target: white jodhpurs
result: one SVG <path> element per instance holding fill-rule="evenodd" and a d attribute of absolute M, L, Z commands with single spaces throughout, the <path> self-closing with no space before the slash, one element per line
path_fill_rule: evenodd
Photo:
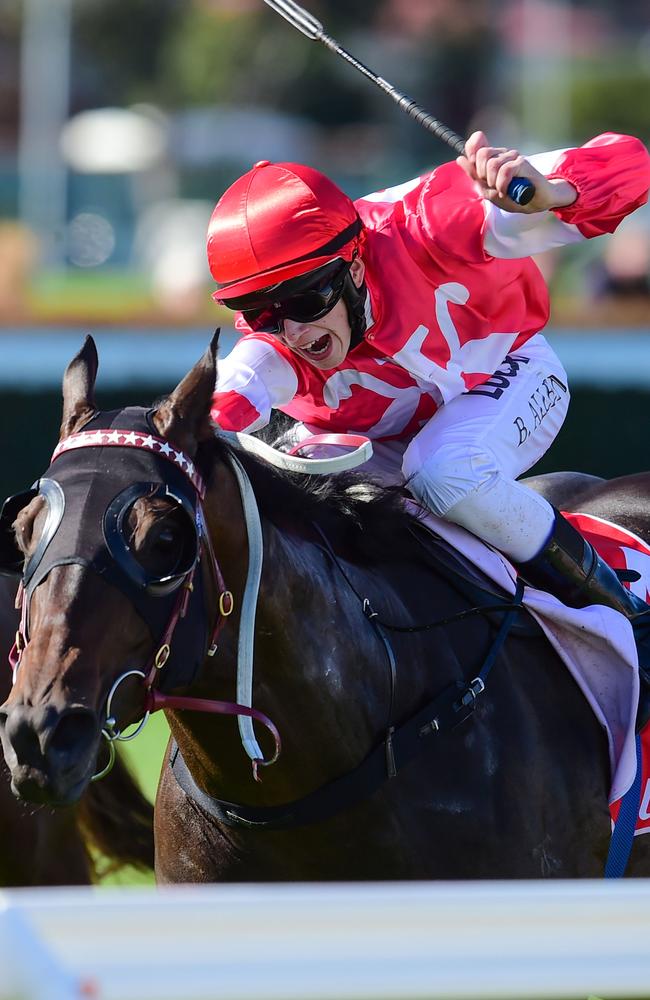
<path fill-rule="evenodd" d="M 521 350 L 509 354 L 489 380 L 444 405 L 410 441 L 373 441 L 373 457 L 357 470 L 387 484 L 407 481 L 410 490 L 423 506 L 440 516 L 461 525 L 517 563 L 528 561 L 543 548 L 554 526 L 554 511 L 547 501 L 516 480 L 542 457 L 557 436 L 565 418 L 570 400 L 565 369 L 543 336 L 537 333 Z M 299 442 L 313 432 L 299 423 L 286 436 L 290 444 Z M 312 453 L 321 454 L 317 445 Z"/>
<path fill-rule="evenodd" d="M 408 444 L 402 459 L 402 474 L 416 498 L 433 512 L 466 528 L 516 562 L 524 562 L 536 555 L 546 543 L 554 524 L 554 511 L 547 501 L 515 480 L 534 465 L 549 448 L 564 422 L 569 402 L 566 373 L 559 360 L 542 335 L 537 334 L 519 351 L 509 355 L 489 380 L 443 406 Z"/>

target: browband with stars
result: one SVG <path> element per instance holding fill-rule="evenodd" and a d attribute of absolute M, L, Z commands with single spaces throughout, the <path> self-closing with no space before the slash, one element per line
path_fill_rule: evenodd
<path fill-rule="evenodd" d="M 56 447 L 52 455 L 52 463 L 62 454 L 77 449 L 89 447 L 130 447 L 139 448 L 164 457 L 182 471 L 192 484 L 201 498 L 205 496 L 205 482 L 191 460 L 180 450 L 173 447 L 166 439 L 147 433 L 113 429 L 99 429 L 92 431 L 82 431 L 61 440 Z"/>

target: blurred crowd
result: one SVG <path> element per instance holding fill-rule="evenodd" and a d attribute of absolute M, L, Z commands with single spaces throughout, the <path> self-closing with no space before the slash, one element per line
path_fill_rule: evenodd
<path fill-rule="evenodd" d="M 2 0 L 0 7 L 0 321 L 44 319 L 52 309 L 67 319 L 132 319 L 192 323 L 211 316 L 204 236 L 211 207 L 227 185 L 259 158 L 308 161 L 333 176 L 353 197 L 409 178 L 455 155 L 340 59 L 295 30 L 260 0 L 55 0 Z M 626 131 L 650 142 L 650 7 L 646 0 L 360 0 L 304 0 L 306 6 L 349 51 L 460 134 L 483 128 L 493 143 L 531 152 L 577 144 L 604 130 Z M 611 238 L 539 260 L 551 285 L 557 322 L 586 325 L 595 321 L 647 326 L 650 315 L 650 214 L 642 209 Z"/>

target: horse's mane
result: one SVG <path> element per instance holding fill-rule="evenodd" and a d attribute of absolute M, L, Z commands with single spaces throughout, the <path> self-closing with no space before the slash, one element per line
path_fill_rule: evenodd
<path fill-rule="evenodd" d="M 249 475 L 262 515 L 277 526 L 297 528 L 313 522 L 343 535 L 347 543 L 364 555 L 387 555 L 387 547 L 396 553 L 407 544 L 412 545 L 414 541 L 411 531 L 415 517 L 405 508 L 405 500 L 409 495 L 404 486 L 383 486 L 354 472 L 346 472 L 328 476 L 299 474 L 278 469 L 262 459 L 231 444 L 217 434 L 214 439 L 202 444 L 197 459 L 197 464 L 208 479 L 216 464 L 225 460 L 230 452 L 235 453 Z M 391 546 L 385 545 L 388 538 Z"/>

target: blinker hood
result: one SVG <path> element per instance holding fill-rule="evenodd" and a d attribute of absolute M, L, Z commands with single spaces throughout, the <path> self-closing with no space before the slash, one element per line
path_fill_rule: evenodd
<path fill-rule="evenodd" d="M 178 588 L 200 558 L 198 497 L 185 475 L 164 457 L 139 448 L 99 446 L 61 453 L 33 488 L 6 501 L 0 516 L 0 566 L 3 572 L 22 573 L 27 599 L 55 567 L 75 564 L 88 568 L 126 595 L 148 627 L 155 641 L 162 636 L 176 601 Z M 185 519 L 182 549 L 172 573 L 158 578 L 148 574 L 129 545 L 126 522 L 132 506 L 141 497 L 162 497 L 176 504 Z M 174 637 L 174 649 L 184 649 L 173 668 L 162 672 L 173 676 L 174 686 L 189 683 L 203 658 L 207 641 L 205 615 L 196 613 L 204 607 L 203 573 L 198 572 L 194 581 L 195 600 L 190 601 L 187 616 L 179 621 Z M 23 558 L 9 529 L 19 510 L 40 494 L 45 498 L 46 516 L 36 549 L 23 568 Z M 99 429 L 132 431 L 136 434 L 158 434 L 151 421 L 153 411 L 135 407 L 100 414 L 85 425 L 84 432 Z"/>

